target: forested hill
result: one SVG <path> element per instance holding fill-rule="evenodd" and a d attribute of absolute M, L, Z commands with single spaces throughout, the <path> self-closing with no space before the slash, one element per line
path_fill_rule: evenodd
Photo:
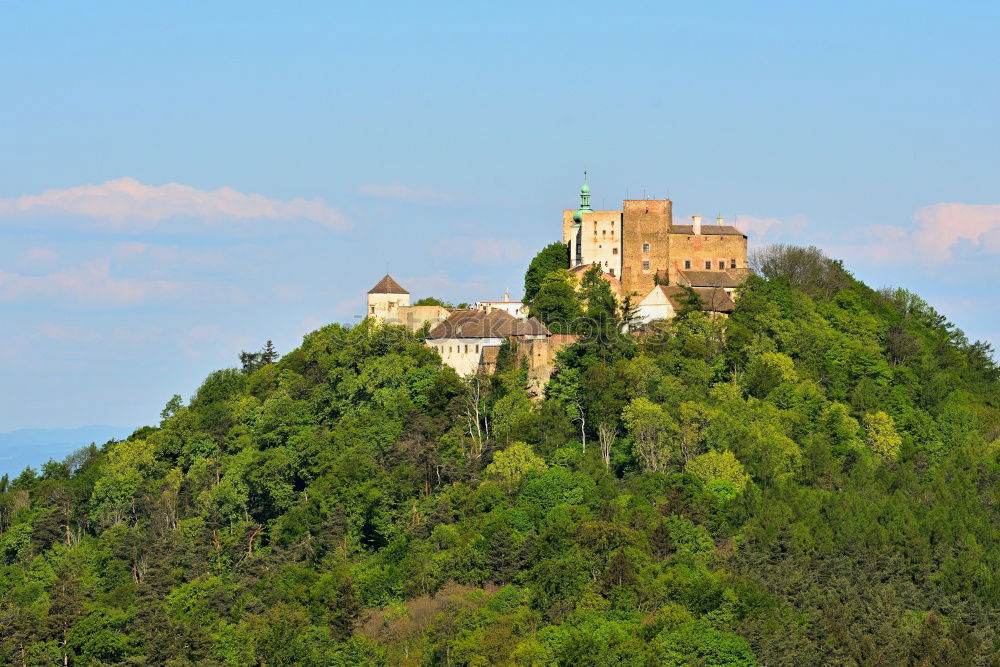
<path fill-rule="evenodd" d="M 997 664 L 1000 621 L 1000 383 L 988 346 L 973 344 L 916 296 L 901 290 L 872 291 L 827 259 L 779 253 L 744 288 L 730 320 L 710 320 L 694 300 L 669 326 L 631 338 L 617 334 L 597 285 L 575 306 L 596 333 L 562 353 L 546 399 L 532 403 L 525 390 L 526 375 L 506 349 L 496 376 L 463 381 L 413 334 L 365 321 L 350 329 L 333 324 L 306 336 L 300 347 L 276 361 L 212 373 L 188 403 L 171 401 L 159 425 L 2 482 L 0 497 L 0 664 L 102 664 L 509 665 Z"/>

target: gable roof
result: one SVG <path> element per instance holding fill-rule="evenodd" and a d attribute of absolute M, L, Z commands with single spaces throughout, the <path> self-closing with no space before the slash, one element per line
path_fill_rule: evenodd
<path fill-rule="evenodd" d="M 651 291 L 637 304 L 641 306 L 650 306 L 663 305 L 670 301 L 673 305 L 673 299 L 670 298 L 671 294 L 667 291 L 667 287 L 662 285 L 655 285 Z"/>
<path fill-rule="evenodd" d="M 728 292 L 721 288 L 693 288 L 703 302 L 705 311 L 713 312 L 732 313 L 735 308 L 735 304 Z"/>
<path fill-rule="evenodd" d="M 612 274 L 606 271 L 598 264 L 595 265 L 602 270 L 601 277 L 609 283 L 614 293 L 621 297 L 622 287 L 620 280 Z M 589 264 L 583 264 L 575 266 L 569 269 L 570 273 L 582 280 L 583 274 L 590 270 L 595 264 L 591 263 Z"/>
<path fill-rule="evenodd" d="M 373 288 L 368 291 L 368 294 L 408 294 L 410 293 L 397 283 L 390 275 L 386 274 Z"/>
<path fill-rule="evenodd" d="M 524 321 L 514 317 L 502 310 L 494 310 L 489 313 L 477 310 L 461 310 L 453 312 L 447 319 L 436 326 L 429 332 L 428 339 L 456 338 L 504 338 L 510 336 L 539 335 L 547 336 L 551 333 L 540 321 L 534 318 Z"/>
<path fill-rule="evenodd" d="M 700 297 L 705 311 L 712 312 L 731 313 L 735 308 L 735 304 L 729 294 L 723 289 L 719 287 L 694 287 L 694 291 Z M 648 294 L 640 305 L 656 305 L 659 299 L 655 298 L 657 290 L 668 299 L 675 310 L 680 310 L 683 306 L 682 298 L 685 293 L 685 288 L 678 286 L 666 286 L 658 285 Z M 650 302 L 646 302 L 650 297 L 654 297 Z"/>
<path fill-rule="evenodd" d="M 743 232 L 733 226 L 721 225 L 703 224 L 701 227 L 701 235 L 731 235 L 746 236 Z M 669 233 L 676 234 L 694 235 L 693 225 L 672 225 L 669 230 Z"/>
<path fill-rule="evenodd" d="M 678 270 L 680 284 L 685 284 L 695 287 L 712 287 L 735 288 L 744 282 L 746 276 L 739 278 L 734 274 L 727 271 L 689 270 Z"/>

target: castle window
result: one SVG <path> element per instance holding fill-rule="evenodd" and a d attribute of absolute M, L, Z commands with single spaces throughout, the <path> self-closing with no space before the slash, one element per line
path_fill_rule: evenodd
<path fill-rule="evenodd" d="M 643 260 L 642 265 L 643 270 L 649 270 L 650 266 L 650 262 L 648 261 L 644 261 Z"/>
<path fill-rule="evenodd" d="M 649 244 L 648 243 L 644 243 L 642 247 L 642 252 L 647 253 L 649 252 L 650 248 Z"/>
<path fill-rule="evenodd" d="M 707 270 L 711 270 L 711 262 L 710 260 L 706 260 L 705 263 L 705 269 Z"/>
<path fill-rule="evenodd" d="M 374 306 L 370 306 L 371 312 L 372 313 L 374 314 L 375 310 L 375 306 L 373 305 Z"/>
<path fill-rule="evenodd" d="M 687 269 L 691 269 L 691 261 L 690 259 L 686 259 L 684 263 L 684 268 Z"/>
<path fill-rule="evenodd" d="M 467 355 L 468 351 L 468 347 L 467 343 L 464 347 L 464 351 Z"/>
<path fill-rule="evenodd" d="M 609 271 L 609 272 L 611 276 L 615 276 L 615 269 L 613 268 L 612 267 Z"/>
<path fill-rule="evenodd" d="M 730 261 L 730 268 L 733 269 L 737 268 L 737 263 L 735 258 L 732 258 Z"/>
<path fill-rule="evenodd" d="M 475 347 L 475 351 L 478 355 L 479 351 L 479 347 L 477 344 Z"/>
<path fill-rule="evenodd" d="M 618 253 L 618 248 L 616 247 L 612 249 L 612 253 L 613 255 L 617 255 Z"/>
<path fill-rule="evenodd" d="M 719 260 L 718 264 L 719 270 L 724 270 L 725 268 L 725 261 L 723 260 Z"/>

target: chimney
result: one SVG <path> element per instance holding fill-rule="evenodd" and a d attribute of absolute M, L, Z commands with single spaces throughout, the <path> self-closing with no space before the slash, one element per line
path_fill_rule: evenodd
<path fill-rule="evenodd" d="M 692 216 L 693 225 L 693 235 L 701 235 L 701 224 L 702 216 L 698 215 Z"/>
<path fill-rule="evenodd" d="M 717 225 L 722 226 L 724 223 L 724 219 L 720 214 L 720 216 L 716 218 Z"/>

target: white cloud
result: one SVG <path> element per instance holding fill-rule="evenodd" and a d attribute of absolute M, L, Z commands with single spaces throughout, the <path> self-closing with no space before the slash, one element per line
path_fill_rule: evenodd
<path fill-rule="evenodd" d="M 148 227 L 162 221 L 177 217 L 197 218 L 209 221 L 232 220 L 274 220 L 278 221 L 309 220 L 337 230 L 347 229 L 351 224 L 340 211 L 319 199 L 278 200 L 255 194 L 246 194 L 228 187 L 207 191 L 176 183 L 154 187 L 126 177 L 100 184 L 48 190 L 36 195 L 26 195 L 13 199 L 0 199 L 0 216 L 12 216 L 33 214 L 66 214 L 98 220 L 115 228 L 132 228 L 137 225 Z"/>
<path fill-rule="evenodd" d="M 962 242 L 966 242 L 992 253 L 1000 252 L 1000 205 L 977 205 L 958 203 L 940 203 L 918 209 L 914 217 L 918 228 L 910 233 L 910 239 L 917 250 L 928 258 L 938 261 L 945 261 L 951 259 L 951 249 Z"/>
<path fill-rule="evenodd" d="M 453 197 L 447 194 L 428 189 L 420 189 L 400 184 L 369 184 L 360 186 L 358 190 L 362 195 L 373 198 L 394 200 L 418 203 L 429 203 L 434 204 L 447 203 L 453 201 Z"/>
<path fill-rule="evenodd" d="M 863 238 L 861 242 L 835 246 L 831 248 L 841 253 L 858 255 L 878 264 L 893 264 L 919 262 L 930 264 L 938 264 L 951 262 L 955 248 L 965 244 L 989 253 L 1000 253 L 1000 205 L 981 205 L 957 203 L 939 203 L 919 209 L 914 213 L 912 225 L 872 225 L 856 230 Z"/>

